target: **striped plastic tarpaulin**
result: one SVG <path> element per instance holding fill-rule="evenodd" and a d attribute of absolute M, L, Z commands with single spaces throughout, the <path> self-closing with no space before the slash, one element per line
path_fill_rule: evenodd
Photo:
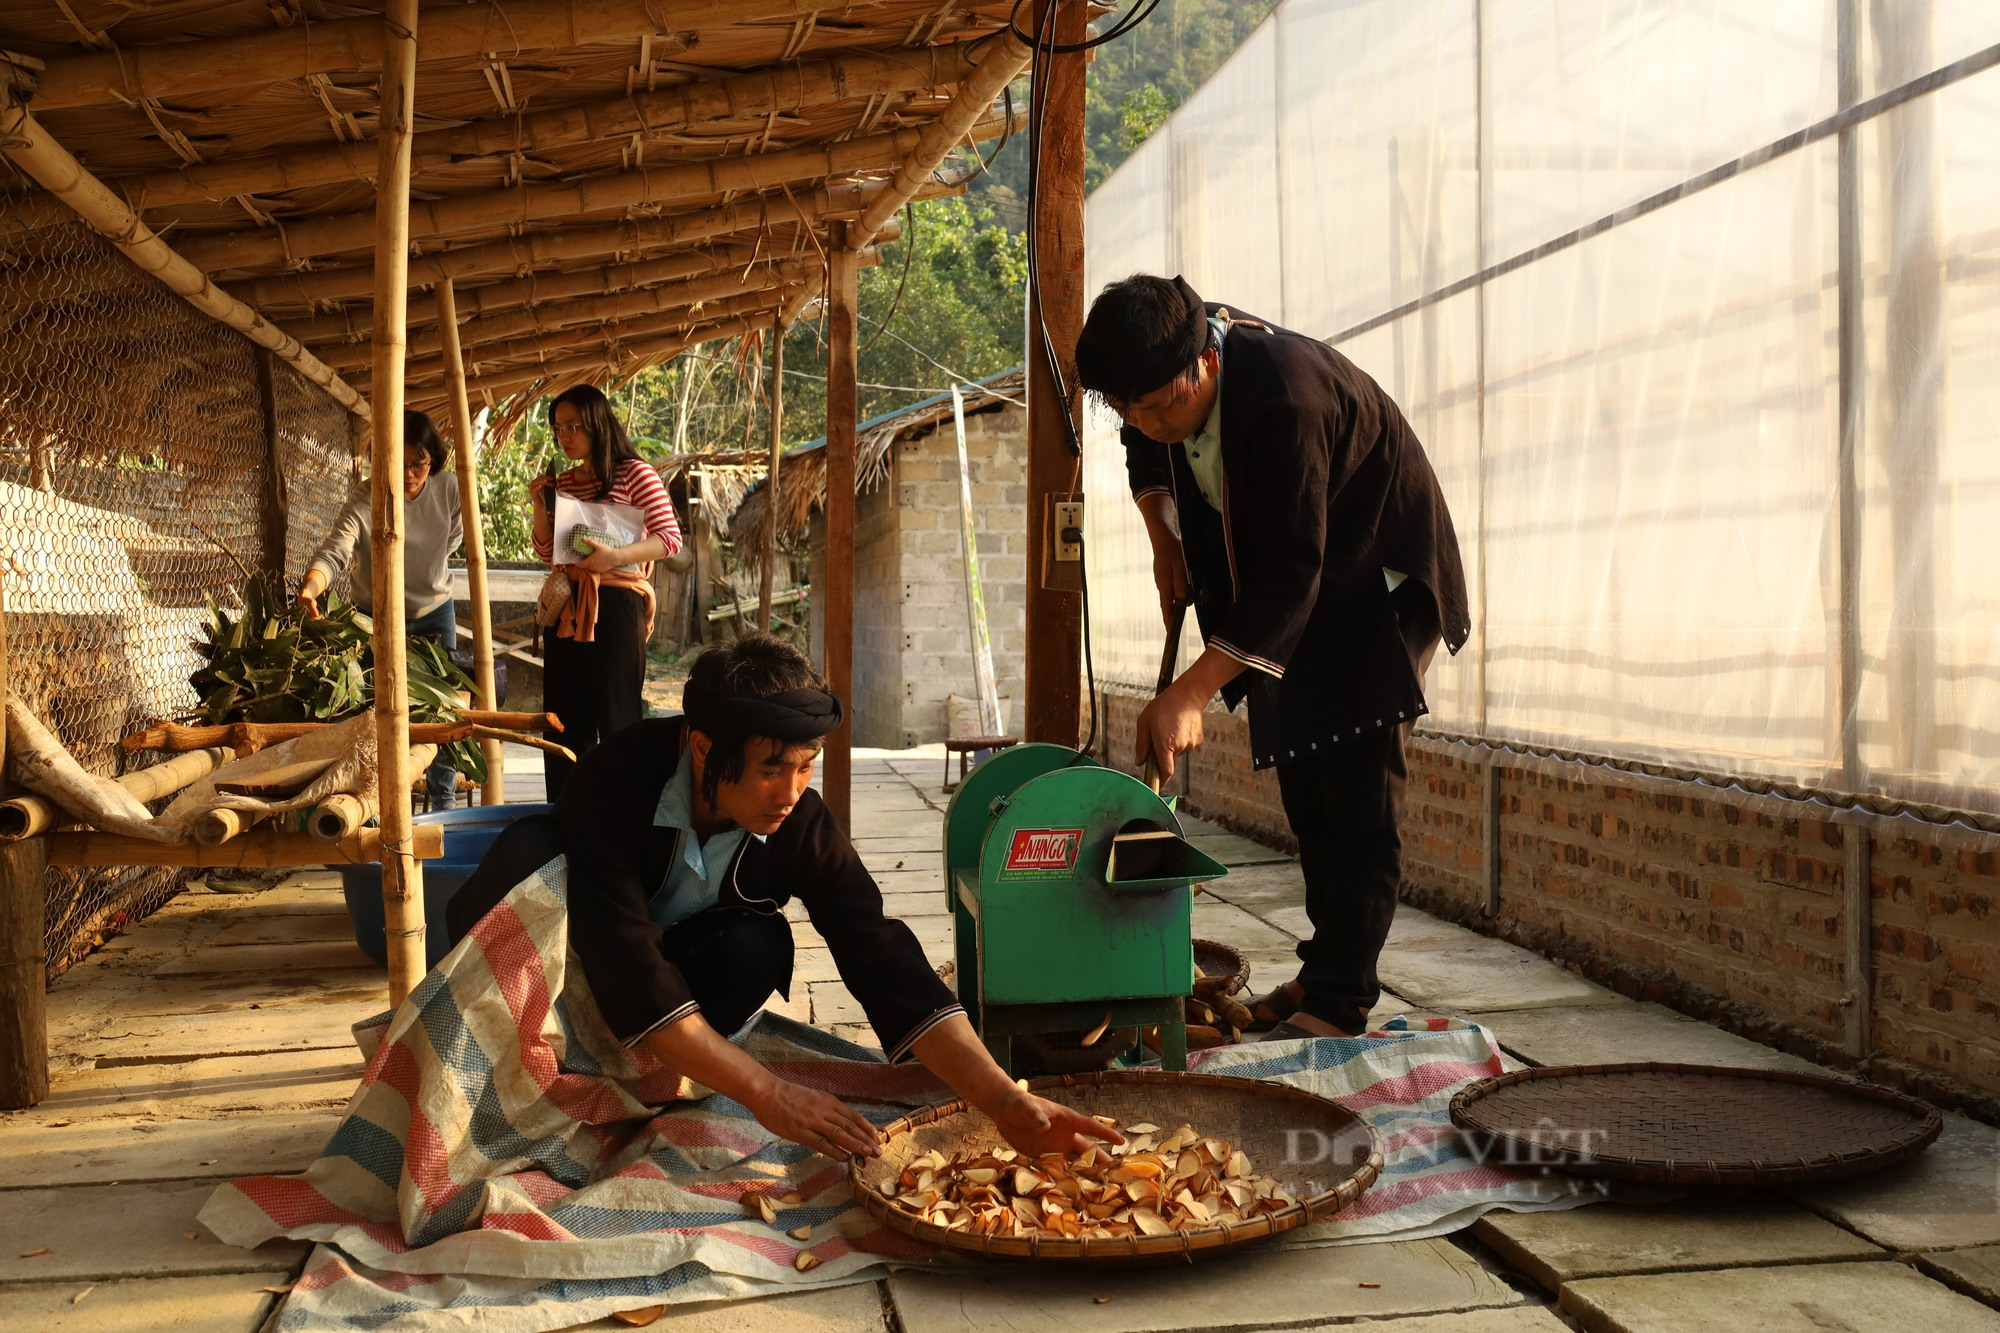
<path fill-rule="evenodd" d="M 610 1036 L 567 949 L 563 866 L 558 859 L 516 888 L 387 1019 L 368 1026 L 374 1053 L 338 1130 L 303 1176 L 245 1178 L 219 1188 L 200 1218 L 223 1241 L 249 1247 L 280 1236 L 320 1242 L 281 1314 L 280 1330 L 477 1327 L 502 1333 L 539 1333 L 640 1306 L 737 1298 L 875 1278 L 886 1264 L 947 1262 L 874 1222 L 849 1193 L 841 1165 L 768 1133 L 741 1104 L 690 1086 Z M 1278 1079 L 1339 1099 L 1365 1114 L 1383 1138 L 1388 1163 L 1379 1183 L 1336 1221 L 1292 1234 L 1286 1245 L 1414 1237 L 1456 1229 L 1487 1209 L 1565 1207 L 1590 1199 L 1571 1183 L 1472 1159 L 1444 1110 L 1454 1090 L 1501 1067 L 1484 1031 L 1463 1022 L 1397 1020 L 1369 1037 L 1224 1048 L 1198 1059 L 1203 1072 Z M 880 1123 L 950 1094 L 924 1071 L 767 1013 L 734 1039 L 781 1076 L 840 1096 Z M 746 1194 L 769 1194 L 779 1213 L 775 1228 L 749 1212 Z M 821 1261 L 799 1273 L 801 1250 Z"/>

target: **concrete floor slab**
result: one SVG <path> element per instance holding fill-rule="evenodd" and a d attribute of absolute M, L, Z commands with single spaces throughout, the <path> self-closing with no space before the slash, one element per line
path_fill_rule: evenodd
<path fill-rule="evenodd" d="M 1296 858 L 1242 836 L 1222 830 L 1204 831 L 1187 833 L 1188 841 L 1205 853 L 1225 865 L 1233 868 L 1260 865 L 1287 865 L 1296 863 Z"/>
<path fill-rule="evenodd" d="M 1905 1252 L 2000 1243 L 2000 1130 L 1948 1113 L 1942 1137 L 1913 1160 L 1851 1180 L 1785 1191 L 1799 1202 L 1879 1243 Z"/>
<path fill-rule="evenodd" d="M 1934 1252 L 1920 1256 L 1918 1262 L 1920 1269 L 1957 1290 L 1993 1306 L 2000 1306 L 2000 1246 L 1982 1246 L 1968 1249 Z"/>
<path fill-rule="evenodd" d="M 15 1282 L 260 1272 L 291 1272 L 302 1262 L 309 1247 L 303 1242 L 275 1241 L 251 1250 L 221 1244 L 195 1218 L 217 1185 L 213 1180 L 143 1184 L 75 1185 L 0 1192 L 0 1284 Z"/>
<path fill-rule="evenodd" d="M 1193 912 L 1193 932 L 1196 938 L 1209 939 L 1246 951 L 1276 952 L 1289 949 L 1294 942 L 1291 936 L 1271 925 L 1250 910 L 1225 902 L 1214 900 L 1205 893 L 1195 896 Z"/>
<path fill-rule="evenodd" d="M 96 1116 L 200 1116 L 247 1110 L 279 1110 L 343 1104 L 353 1092 L 364 1065 L 357 1048 L 318 1050 L 199 1060 L 184 1063 L 85 1070 L 64 1079 L 30 1115 L 38 1121 Z"/>
<path fill-rule="evenodd" d="M 80 1281 L 22 1283 L 0 1287 L 0 1328 L 56 1333 L 256 1333 L 279 1297 L 263 1288 L 278 1285 L 282 1274 L 266 1272 L 192 1277 L 118 1280 L 94 1283 Z"/>
<path fill-rule="evenodd" d="M 1495 1211 L 1475 1223 L 1471 1233 L 1552 1295 L 1572 1280 L 1602 1276 L 1882 1257 L 1884 1250 L 1793 1204 L 1766 1195 L 1741 1198 L 1699 1199 L 1652 1207 L 1608 1203 L 1560 1212 L 1530 1213 Z"/>
<path fill-rule="evenodd" d="M 934 887 L 924 890 L 883 894 L 884 913 L 890 917 L 911 918 L 949 916 L 951 912 L 950 906 L 941 890 Z"/>
<path fill-rule="evenodd" d="M 340 1118 L 336 1109 L 251 1116 L 140 1121 L 108 1118 L 79 1121 L 64 1127 L 0 1124 L 0 1180 L 14 1186 L 58 1180 L 68 1184 L 219 1178 L 297 1172 L 309 1164 L 330 1137 Z M 0 1189 L 0 1210 L 9 1206 L 7 1192 Z"/>
<path fill-rule="evenodd" d="M 253 944 L 227 948 L 206 947 L 170 959 L 153 968 L 154 976 L 252 976 L 302 970 L 328 975 L 352 971 L 380 973 L 386 970 L 367 957 L 352 940 L 351 933 L 342 939 L 280 944 Z"/>
<path fill-rule="evenodd" d="M 861 1283 L 814 1291 L 742 1301 L 707 1303 L 667 1312 L 649 1326 L 656 1333 L 766 1333 L 779 1328 L 788 1333 L 880 1333 L 885 1327 L 884 1296 L 879 1283 Z M 624 1329 L 632 1326 L 610 1318 L 572 1327 L 564 1333 Z"/>
<path fill-rule="evenodd" d="M 1541 1065 L 1607 1063 L 1640 1060 L 1819 1073 L 1829 1072 L 1810 1062 L 1722 1030 L 1659 1005 L 1620 999 L 1612 1004 L 1568 1006 L 1480 1013 L 1479 1020 L 1493 1031 L 1503 1047 L 1531 1063 Z"/>
<path fill-rule="evenodd" d="M 1465 931 L 1463 941 L 1446 935 L 1425 942 L 1386 946 L 1377 967 L 1382 981 L 1404 997 L 1426 1007 L 1475 1013 L 1580 1004 L 1610 1004 L 1624 1002 L 1617 994 L 1512 944 Z"/>
<path fill-rule="evenodd" d="M 836 982 L 815 983 L 809 987 L 812 1017 L 811 1022 L 817 1026 L 827 1027 L 843 1023 L 863 1023 L 867 1021 L 866 1013 L 842 983 Z"/>
<path fill-rule="evenodd" d="M 992 1328 L 1061 1329 L 1068 1333 L 1168 1333 L 1173 1330 L 1250 1330 L 1276 1325 L 1518 1305 L 1523 1298 L 1480 1268 L 1470 1256 L 1441 1240 L 1300 1250 L 1264 1250 L 1206 1259 L 1191 1265 L 1080 1270 L 1044 1265 L 1026 1282 L 1020 1271 L 981 1270 L 947 1274 L 898 1274 L 888 1284 L 904 1333 L 984 1333 Z"/>
<path fill-rule="evenodd" d="M 1548 1308 L 1540 1306 L 1515 1306 L 1470 1311 L 1365 1321 L 1359 1324 L 1315 1325 L 1305 1329 L 1288 1329 L 1285 1333 L 1571 1333 L 1570 1327 Z"/>
<path fill-rule="evenodd" d="M 2000 1333 L 2000 1314 L 1904 1265 L 1889 1261 L 1591 1279 L 1564 1288 L 1560 1307 L 1590 1333 L 1824 1333 L 1834 1330 L 1868 1333 L 1908 1330 L 1949 1330 L 1953 1333 Z"/>
<path fill-rule="evenodd" d="M 1296 863 L 1266 863 L 1232 867 L 1228 876 L 1205 887 L 1204 892 L 1230 903 L 1253 908 L 1303 905 L 1305 895 L 1303 875 Z"/>

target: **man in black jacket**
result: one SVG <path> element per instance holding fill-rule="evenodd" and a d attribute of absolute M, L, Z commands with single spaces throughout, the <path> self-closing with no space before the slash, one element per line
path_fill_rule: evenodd
<path fill-rule="evenodd" d="M 1455 653 L 1469 634 L 1464 577 L 1450 515 L 1422 447 L 1397 407 L 1373 380 L 1325 344 L 1202 301 L 1184 280 L 1141 275 L 1108 286 L 1093 304 L 1075 352 L 1080 383 L 1120 415 L 1130 489 L 1146 523 L 1163 612 L 1192 601 L 1206 648 L 1138 718 L 1137 753 L 1171 777 L 1176 756 L 1201 744 L 1203 709 L 1218 692 L 1230 709 L 1249 699 L 1252 758 L 1257 769 L 1276 767 L 1286 816 L 1299 842 L 1313 937 L 1299 945 L 1300 973 L 1259 1001 L 1258 1017 L 1283 1037 L 1358 1034 L 1380 993 L 1375 967 L 1394 914 L 1399 881 L 1407 735 L 1425 707 L 1422 677 L 1440 637 Z"/>
<path fill-rule="evenodd" d="M 752 634 L 697 658 L 684 693 L 684 717 L 645 720 L 618 733 L 582 758 L 551 816 L 518 821 L 501 836 L 451 904 L 450 925 L 457 940 L 518 882 L 557 856 L 566 857 L 570 940 L 603 1017 L 619 1039 L 747 1107 L 772 1132 L 830 1155 L 880 1152 L 874 1126 L 834 1097 L 784 1080 L 728 1041 L 772 993 L 789 991 L 794 946 L 784 907 L 796 895 L 827 944 L 844 983 L 861 1004 L 892 1062 L 912 1056 L 989 1116 L 1016 1147 L 1031 1152 L 1081 1150 L 1082 1138 L 1117 1138 L 1091 1118 L 1025 1092 L 997 1066 L 905 923 L 884 916 L 880 891 L 809 781 L 824 737 L 840 725 L 842 708 L 797 648 L 770 635 Z"/>

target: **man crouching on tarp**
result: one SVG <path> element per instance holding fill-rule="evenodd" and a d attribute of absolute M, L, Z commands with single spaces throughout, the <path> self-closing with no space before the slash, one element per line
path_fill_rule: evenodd
<path fill-rule="evenodd" d="M 1100 1122 L 1022 1090 L 997 1066 L 905 923 L 884 916 L 881 892 L 809 781 L 824 738 L 842 723 L 842 707 L 797 648 L 768 634 L 753 634 L 702 653 L 684 690 L 684 716 L 642 720 L 586 754 L 551 813 L 510 825 L 451 903 L 448 922 L 457 940 L 516 884 L 559 855 L 567 857 L 570 942 L 605 1021 L 622 1042 L 744 1105 L 773 1133 L 829 1155 L 880 1154 L 878 1134 L 871 1123 L 831 1095 L 788 1082 L 728 1041 L 775 991 L 789 994 L 795 949 L 784 906 L 796 895 L 827 944 L 843 981 L 865 1010 L 892 1063 L 912 1056 L 994 1121 L 1011 1144 L 1024 1152 L 1079 1151 L 1083 1136 L 1117 1140 Z"/>

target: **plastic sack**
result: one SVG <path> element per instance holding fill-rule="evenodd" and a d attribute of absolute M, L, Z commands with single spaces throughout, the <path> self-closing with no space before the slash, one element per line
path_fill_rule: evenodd
<path fill-rule="evenodd" d="M 634 544 L 645 536 L 645 513 L 637 507 L 581 501 L 557 492 L 552 531 L 553 543 L 552 563 L 558 566 L 581 562 L 587 557 L 573 549 L 572 534 L 580 526 L 611 534 L 621 546 Z"/>

